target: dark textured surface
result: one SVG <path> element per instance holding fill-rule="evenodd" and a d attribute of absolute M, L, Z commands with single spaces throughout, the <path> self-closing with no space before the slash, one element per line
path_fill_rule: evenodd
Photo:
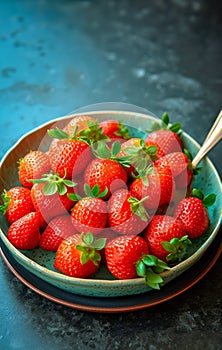
<path fill-rule="evenodd" d="M 46 121 L 65 114 L 85 105 L 109 101 L 114 101 L 135 104 L 151 111 L 159 116 L 165 111 L 169 112 L 172 121 L 180 121 L 185 131 L 201 143 L 221 108 L 222 84 L 222 25 L 221 1 L 194 1 L 176 0 L 166 1 L 101 1 L 41 0 L 36 2 L 27 0 L 2 0 L 0 4 L 0 130 L 1 145 L 0 157 L 26 132 Z M 221 257 L 210 272 L 194 287 L 177 298 L 150 309 L 124 314 L 94 314 L 78 311 L 52 303 L 30 291 L 17 280 L 0 260 L 0 349 L 42 350 L 55 349 L 135 349 L 139 350 L 195 349 L 217 350 L 221 348 L 222 338 Z M 221 143 L 209 154 L 221 174 Z"/>

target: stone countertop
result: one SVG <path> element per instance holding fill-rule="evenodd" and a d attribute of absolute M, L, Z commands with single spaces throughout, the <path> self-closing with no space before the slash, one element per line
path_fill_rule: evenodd
<path fill-rule="evenodd" d="M 221 108 L 222 82 L 222 47 L 221 42 L 222 32 L 221 21 L 222 9 L 220 1 L 195 1 L 173 0 L 167 1 L 115 1 L 89 0 L 83 1 L 61 0 L 32 2 L 28 0 L 3 0 L 0 4 L 1 29 L 0 34 L 0 133 L 1 143 L 0 158 L 23 134 L 45 122 L 90 104 L 112 101 L 133 104 L 148 110 L 160 117 L 165 110 L 169 113 L 171 120 L 181 122 L 185 130 L 201 144 Z M 0 260 L 0 349 L 12 350 L 85 349 L 143 349 L 156 350 L 179 349 L 198 349 L 216 350 L 221 348 L 222 302 L 221 292 L 222 288 L 221 270 L 222 258 L 220 258 L 204 278 L 183 294 L 160 305 L 140 311 L 116 314 L 103 314 L 80 311 L 56 304 L 34 293 L 13 276 L 4 263 Z M 210 157 L 221 175 L 221 143 L 210 152 Z"/>

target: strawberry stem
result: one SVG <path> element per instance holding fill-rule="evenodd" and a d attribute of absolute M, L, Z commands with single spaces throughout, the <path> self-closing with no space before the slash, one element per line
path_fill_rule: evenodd
<path fill-rule="evenodd" d="M 101 250 L 105 247 L 106 242 L 106 238 L 102 238 L 96 239 L 90 231 L 86 233 L 82 232 L 80 236 L 81 240 L 80 244 L 79 244 L 75 247 L 82 252 L 81 257 L 81 263 L 84 264 L 90 259 L 97 266 L 101 259 L 101 255 L 96 251 Z"/>

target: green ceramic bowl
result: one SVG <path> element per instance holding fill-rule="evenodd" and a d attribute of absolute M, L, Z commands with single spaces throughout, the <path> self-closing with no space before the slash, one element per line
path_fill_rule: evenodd
<path fill-rule="evenodd" d="M 147 292 L 150 290 L 142 278 L 138 278 L 125 280 L 116 280 L 108 271 L 104 265 L 95 275 L 90 278 L 86 279 L 75 278 L 63 275 L 54 269 L 53 265 L 55 253 L 44 251 L 38 248 L 31 251 L 19 251 L 8 241 L 7 236 L 8 224 L 2 213 L 0 217 L 1 229 L 0 233 L 1 243 L 5 245 L 12 256 L 26 269 L 43 280 L 63 290 L 77 294 L 89 296 L 110 297 L 132 295 Z M 212 193 L 218 194 L 215 204 L 209 209 L 210 225 L 207 231 L 201 238 L 197 239 L 189 248 L 186 259 L 174 267 L 169 271 L 162 273 L 164 284 L 168 283 L 188 269 L 201 258 L 216 236 L 220 226 L 221 218 L 221 182 L 216 170 L 210 160 L 206 157 L 202 162 L 203 169 L 201 173 L 196 177 L 194 185 L 201 189 L 205 194 Z M 18 159 L 23 157 L 30 149 L 36 149 L 47 150 L 50 139 L 47 135 L 47 130 L 52 127 L 58 126 L 62 127 L 75 116 L 81 114 L 85 114 L 85 112 L 67 116 L 51 121 L 28 133 L 15 144 L 4 157 L 1 163 L 0 176 L 1 180 L 0 187 L 0 192 L 18 184 L 17 163 Z M 87 114 L 95 117 L 100 120 L 111 119 L 122 120 L 129 128 L 132 136 L 143 137 L 146 129 L 150 127 L 152 122 L 157 120 L 153 116 L 142 113 L 123 111 L 107 110 L 99 111 L 87 112 Z M 189 149 L 194 156 L 200 147 L 188 134 L 183 133 L 182 137 L 185 147 Z"/>

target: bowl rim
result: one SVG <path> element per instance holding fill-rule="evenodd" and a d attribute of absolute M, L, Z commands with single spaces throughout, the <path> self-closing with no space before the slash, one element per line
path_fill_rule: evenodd
<path fill-rule="evenodd" d="M 137 285 L 144 284 L 144 280 L 142 277 L 138 277 L 131 279 L 120 280 L 116 279 L 111 280 L 95 278 L 79 278 L 68 276 L 59 272 L 51 270 L 41 265 L 25 255 L 11 244 L 0 227 L 0 237 L 6 245 L 18 258 L 37 270 L 40 273 L 46 275 L 50 275 L 53 279 L 60 280 L 67 283 L 80 283 L 82 286 L 87 285 L 89 288 L 89 283 L 97 285 L 101 285 L 116 286 L 117 288 L 123 285 Z M 73 118 L 80 115 L 111 115 L 115 116 L 122 115 L 145 118 L 155 121 L 160 121 L 159 118 L 144 113 L 119 110 L 95 110 L 84 112 L 68 114 L 48 121 L 32 129 L 20 137 L 15 144 L 11 147 L 9 149 L 2 158 L 0 162 L 0 169 L 9 155 L 23 140 L 41 129 L 51 125 L 54 123 Z M 165 271 L 160 274 L 164 279 L 170 273 L 176 273 L 181 271 L 185 271 L 187 263 L 194 260 L 194 264 L 199 258 L 200 249 L 201 251 L 205 251 L 213 240 L 219 230 L 222 216 L 222 212 L 213 230 L 206 240 L 191 256 L 172 267 L 169 271 Z M 205 158 L 213 172 L 220 188 L 222 189 L 220 177 L 212 161 L 206 156 Z M 184 130 L 182 134 L 198 148 L 200 148 L 200 144 L 188 134 Z"/>

